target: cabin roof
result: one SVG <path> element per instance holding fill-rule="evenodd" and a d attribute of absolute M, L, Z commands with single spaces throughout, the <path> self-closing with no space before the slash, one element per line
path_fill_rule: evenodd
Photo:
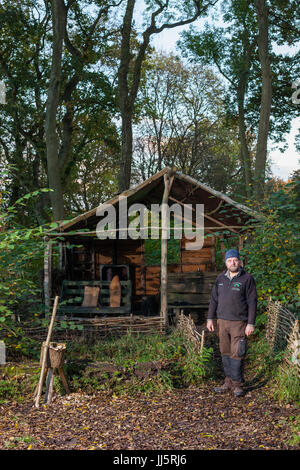
<path fill-rule="evenodd" d="M 189 176 L 175 171 L 172 185 L 169 197 L 169 205 L 174 203 L 187 204 L 204 204 L 205 227 L 208 231 L 219 228 L 222 230 L 227 229 L 233 232 L 239 232 L 245 227 L 245 223 L 253 218 L 258 219 L 261 215 L 248 207 L 235 201 L 221 192 L 217 191 Z M 161 204 L 164 190 L 164 175 L 173 170 L 166 166 L 165 168 L 141 183 L 117 195 L 104 203 L 118 206 L 120 197 L 127 197 L 127 203 L 128 207 L 134 203 L 144 203 L 148 208 L 152 204 Z M 60 234 L 88 229 L 95 230 L 96 226 L 100 219 L 97 215 L 97 207 L 96 207 L 70 220 L 60 222 L 59 227 L 49 231 L 49 235 L 59 232 Z"/>

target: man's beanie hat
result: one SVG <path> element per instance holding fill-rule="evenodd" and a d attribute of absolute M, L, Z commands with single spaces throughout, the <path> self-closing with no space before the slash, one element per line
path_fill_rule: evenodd
<path fill-rule="evenodd" d="M 233 249 L 228 250 L 225 254 L 225 261 L 229 258 L 235 257 L 236 258 L 240 259 L 240 255 L 238 251 L 239 250 Z"/>

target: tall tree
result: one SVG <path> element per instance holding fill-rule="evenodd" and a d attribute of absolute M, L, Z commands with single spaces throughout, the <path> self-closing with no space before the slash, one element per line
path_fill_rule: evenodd
<path fill-rule="evenodd" d="M 67 14 L 71 0 L 66 6 L 63 0 L 51 0 L 52 17 L 53 39 L 52 55 L 51 70 L 46 108 L 45 123 L 46 150 L 49 186 L 52 191 L 50 194 L 54 219 L 56 221 L 64 219 L 64 212 L 63 191 L 59 168 L 59 139 L 57 131 L 57 111 L 59 103 L 60 90 L 63 49 L 63 42 L 65 34 L 67 18 Z"/>
<path fill-rule="evenodd" d="M 77 205 L 72 206 L 71 201 L 75 201 L 80 194 L 68 198 L 68 191 L 74 190 L 71 180 L 77 173 L 79 166 L 85 165 L 86 160 L 99 160 L 97 148 L 102 148 L 103 167 L 115 168 L 112 153 L 119 155 L 118 135 L 116 125 L 113 121 L 116 111 L 116 103 L 112 76 L 115 71 L 110 63 L 112 55 L 116 55 L 117 34 L 115 30 L 107 26 L 110 20 L 107 14 L 109 8 L 114 9 L 112 3 L 95 1 L 93 10 L 84 8 L 85 4 L 92 5 L 82 0 L 78 2 L 70 2 L 62 52 L 60 90 L 55 123 L 49 122 L 58 139 L 58 172 L 55 168 L 57 181 L 59 176 L 64 194 L 65 214 L 69 218 L 77 209 Z M 2 168 L 7 168 L 7 177 L 3 180 L 5 185 L 5 200 L 10 206 L 19 198 L 40 188 L 49 187 L 45 137 L 45 117 L 51 67 L 53 37 L 51 20 L 52 14 L 49 0 L 28 0 L 20 5 L 11 0 L 5 0 L 0 6 L 2 47 L 0 53 L 0 74 L 5 82 L 7 91 L 6 102 L 0 109 L 0 160 Z M 40 192 L 37 197 L 28 200 L 29 212 L 25 220 L 20 211 L 20 218 L 27 223 L 37 222 L 41 224 L 53 217 L 48 193 Z M 76 190 L 80 191 L 82 186 L 76 185 Z M 87 166 L 93 167 L 93 162 L 88 162 Z"/>
<path fill-rule="evenodd" d="M 269 8 L 265 0 L 255 0 L 255 4 L 257 15 L 258 33 L 257 37 L 258 51 L 261 68 L 262 85 L 260 111 L 258 134 L 255 161 L 255 168 L 254 185 L 256 198 L 259 199 L 263 196 L 264 192 L 265 175 L 267 156 L 267 150 L 269 130 L 272 96 L 272 74 L 270 60 L 269 24 Z"/>
<path fill-rule="evenodd" d="M 133 177 L 138 176 L 144 179 L 151 176 L 155 172 L 161 170 L 163 166 L 176 166 L 178 170 L 190 175 L 218 190 L 225 192 L 231 189 L 231 177 L 235 175 L 235 181 L 240 180 L 240 168 L 238 154 L 238 139 L 237 126 L 225 125 L 225 110 L 222 84 L 210 68 L 199 65 L 187 65 L 180 59 L 171 54 L 153 53 L 152 58 L 147 60 L 147 68 L 144 82 L 141 86 L 138 98 L 141 109 L 140 122 L 134 126 L 134 144 Z"/>
<path fill-rule="evenodd" d="M 108 11 L 112 4 L 103 1 L 94 20 L 88 22 L 82 13 L 82 7 L 76 4 L 75 0 L 71 0 L 65 5 L 64 0 L 51 0 L 52 9 L 53 41 L 52 63 L 46 111 L 45 127 L 49 185 L 52 190 L 51 197 L 54 220 L 60 220 L 64 217 L 63 184 L 66 166 L 70 166 L 70 154 L 73 132 L 74 110 L 74 102 L 72 102 L 72 95 L 79 83 L 84 78 L 84 67 L 94 62 L 93 37 L 100 21 L 106 19 Z M 65 112 L 62 121 L 61 146 L 59 140 L 56 124 L 56 117 L 59 104 L 63 54 L 63 43 L 74 58 L 73 68 L 69 72 L 62 95 L 62 103 L 65 107 Z M 74 3 L 74 14 L 78 20 L 81 30 L 84 34 L 79 46 L 70 39 L 68 31 L 68 12 Z M 86 29 L 80 24 L 85 20 Z"/>
<path fill-rule="evenodd" d="M 193 60 L 215 65 L 228 84 L 228 112 L 232 117 L 236 116 L 239 123 L 241 156 L 244 168 L 245 196 L 249 197 L 253 192 L 260 198 L 263 194 L 267 165 L 268 146 L 271 138 L 276 144 L 283 140 L 290 129 L 292 117 L 296 115 L 297 109 L 290 104 L 291 84 L 299 66 L 293 57 L 276 53 L 273 46 L 290 45 L 293 39 L 299 39 L 299 24 L 297 24 L 297 12 L 296 1 L 276 0 L 272 3 L 272 9 L 268 0 L 223 0 L 222 8 L 224 27 L 207 27 L 204 32 L 189 31 L 183 34 L 181 50 Z M 251 146 L 255 135 L 255 148 Z"/>
<path fill-rule="evenodd" d="M 240 160 L 244 178 L 244 196 L 249 198 L 252 181 L 252 164 L 251 151 L 249 143 L 249 126 L 246 119 L 247 95 L 250 77 L 253 72 L 253 68 L 256 40 L 254 25 L 253 10 L 247 0 L 241 2 L 233 2 L 232 8 L 227 12 L 224 19 L 230 23 L 230 27 L 214 27 L 206 26 L 206 31 L 197 33 L 193 30 L 183 33 L 183 40 L 180 45 L 183 55 L 188 54 L 192 61 L 198 61 L 207 65 L 214 65 L 220 74 L 224 77 L 228 84 L 228 91 L 227 102 L 230 115 L 236 117 L 239 130 L 240 152 Z"/>
<path fill-rule="evenodd" d="M 38 15 L 34 2 L 27 1 L 26 5 L 17 5 L 10 0 L 5 0 L 0 7 L 0 14 L 1 18 L 0 27 L 2 42 L 0 54 L 0 73 L 6 84 L 7 93 L 6 98 L 6 104 L 1 107 L 0 114 L 0 156 L 2 169 L 8 165 L 9 179 L 9 186 L 4 189 L 9 206 L 14 204 L 17 199 L 25 194 L 48 185 L 43 179 L 47 166 L 46 162 L 44 138 L 44 104 L 45 76 L 48 72 L 48 62 L 43 50 L 49 26 L 50 16 L 47 4 L 39 4 Z M 30 208 L 38 223 L 42 223 L 46 216 L 44 208 L 48 200 L 47 194 L 42 193 L 35 204 L 29 201 Z"/>
<path fill-rule="evenodd" d="M 121 39 L 120 62 L 118 70 L 118 90 L 119 104 L 122 123 L 122 143 L 119 176 L 119 190 L 120 192 L 128 188 L 130 184 L 132 157 L 132 124 L 134 113 L 134 109 L 141 78 L 141 73 L 146 51 L 149 45 L 152 36 L 161 32 L 166 29 L 170 29 L 189 24 L 193 22 L 202 15 L 207 14 L 209 8 L 217 2 L 217 0 L 208 0 L 204 1 L 194 0 L 188 0 L 183 3 L 178 1 L 170 5 L 168 0 L 164 1 L 156 0 L 148 1 L 145 13 L 148 24 L 140 34 L 142 38 L 139 43 L 135 52 L 133 46 L 133 36 L 135 33 L 133 25 L 134 13 L 134 9 L 136 5 L 136 0 L 127 0 L 122 25 L 121 33 L 122 37 Z"/>

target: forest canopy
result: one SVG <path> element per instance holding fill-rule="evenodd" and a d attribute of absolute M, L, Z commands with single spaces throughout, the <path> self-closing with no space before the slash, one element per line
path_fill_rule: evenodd
<path fill-rule="evenodd" d="M 268 158 L 270 139 L 281 147 L 299 108 L 291 103 L 292 83 L 299 74 L 299 53 L 276 53 L 276 45 L 287 47 L 299 41 L 299 21 L 295 2 L 273 1 L 271 10 L 267 1 L 200 1 L 170 2 L 122 0 L 112 2 L 60 0 L 17 1 L 4 0 L 0 7 L 2 48 L 0 54 L 0 77 L 6 89 L 6 102 L 0 105 L 0 147 L 2 204 L 7 208 L 28 193 L 45 188 L 53 191 L 39 193 L 34 203 L 29 199 L 26 212 L 19 211 L 20 220 L 28 226 L 71 217 L 98 205 L 113 195 L 150 176 L 165 166 L 172 166 L 214 188 L 235 195 L 235 200 L 260 199 L 268 192 L 267 180 L 272 178 Z M 184 26 L 177 50 L 173 52 L 163 52 L 153 47 L 153 40 L 161 32 Z M 197 22 L 200 18 L 204 26 L 200 28 Z"/>

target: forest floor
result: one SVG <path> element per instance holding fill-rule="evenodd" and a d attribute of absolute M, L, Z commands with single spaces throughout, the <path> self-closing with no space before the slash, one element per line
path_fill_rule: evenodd
<path fill-rule="evenodd" d="M 219 395 L 213 392 L 214 381 L 200 386 L 148 395 L 140 394 L 133 396 L 116 396 L 104 391 L 90 395 L 79 393 L 61 396 L 55 395 L 53 403 L 46 405 L 41 404 L 37 410 L 33 405 L 33 398 L 27 399 L 21 403 L 13 402 L 0 404 L 0 450 L 6 450 L 131 450 L 246 450 L 281 450 L 300 449 L 299 439 L 292 440 L 292 425 L 299 412 L 293 405 L 280 405 L 273 400 L 267 386 L 250 391 L 243 397 L 235 398 L 229 393 Z"/>

